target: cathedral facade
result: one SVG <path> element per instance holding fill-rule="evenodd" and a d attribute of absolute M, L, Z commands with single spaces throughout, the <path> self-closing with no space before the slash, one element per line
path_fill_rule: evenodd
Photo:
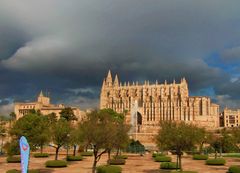
<path fill-rule="evenodd" d="M 117 112 L 125 114 L 127 123 L 132 124 L 131 137 L 140 141 L 146 145 L 150 145 L 153 143 L 154 137 L 158 131 L 160 122 L 165 120 L 176 121 L 184 121 L 188 123 L 192 123 L 208 129 L 219 128 L 219 105 L 212 103 L 210 97 L 200 96 L 189 96 L 188 84 L 185 78 L 181 79 L 180 83 L 173 82 L 169 84 L 166 81 L 162 84 L 157 83 L 151 84 L 146 81 L 141 86 L 138 82 L 130 84 L 125 82 L 124 84 L 120 83 L 117 74 L 113 80 L 110 70 L 107 76 L 103 81 L 100 98 L 100 109 L 107 108 L 111 108 Z"/>

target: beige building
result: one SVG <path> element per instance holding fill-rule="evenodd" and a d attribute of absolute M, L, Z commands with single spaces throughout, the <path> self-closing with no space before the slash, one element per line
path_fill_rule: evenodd
<path fill-rule="evenodd" d="M 50 97 L 44 96 L 43 92 L 41 91 L 37 99 L 38 100 L 34 102 L 20 103 L 16 102 L 14 105 L 14 111 L 16 115 L 16 119 L 18 119 L 27 114 L 33 109 L 36 110 L 40 110 L 40 111 L 43 115 L 47 115 L 51 113 L 55 113 L 57 117 L 60 117 L 60 112 L 66 107 L 62 104 L 55 105 L 50 103 Z M 70 107 L 73 109 L 74 113 L 78 119 L 80 121 L 85 114 L 85 113 L 78 108 L 76 107 Z"/>
<path fill-rule="evenodd" d="M 225 108 L 222 114 L 223 120 L 223 126 L 226 127 L 236 127 L 240 126 L 240 109 L 234 110 L 226 108 Z"/>
<path fill-rule="evenodd" d="M 151 85 L 148 80 L 142 85 L 138 84 L 138 82 L 130 84 L 129 82 L 123 84 L 119 82 L 117 74 L 113 82 L 111 73 L 109 70 L 107 77 L 103 81 L 100 99 L 100 109 L 106 108 L 110 108 L 120 113 L 125 113 L 127 121 L 132 124 L 131 136 L 136 139 L 139 140 L 146 145 L 151 145 L 153 142 L 153 138 L 159 128 L 159 122 L 164 120 L 183 121 L 199 125 L 210 129 L 219 127 L 219 105 L 211 103 L 211 98 L 199 96 L 193 97 L 189 96 L 189 93 L 187 81 L 183 78 L 180 83 L 173 82 L 169 84 L 165 81 L 162 85 L 157 82 Z"/>

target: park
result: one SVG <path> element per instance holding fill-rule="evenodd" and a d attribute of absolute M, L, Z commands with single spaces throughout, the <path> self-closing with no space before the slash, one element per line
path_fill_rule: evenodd
<path fill-rule="evenodd" d="M 19 146 L 18 141 L 21 136 L 25 136 L 28 140 L 31 150 L 30 155 L 29 172 L 36 173 L 68 172 L 117 173 L 139 172 L 154 173 L 180 172 L 191 173 L 236 173 L 240 172 L 239 164 L 240 160 L 239 148 L 238 147 L 240 130 L 237 128 L 212 132 L 184 122 L 178 122 L 164 121 L 159 124 L 160 129 L 155 138 L 157 149 L 153 151 L 148 150 L 138 141 L 129 138 L 128 132 L 131 128 L 124 120 L 124 115 L 116 112 L 111 109 L 96 110 L 89 113 L 82 121 L 78 122 L 73 112 L 70 108 L 65 108 L 60 114 L 60 119 L 53 114 L 43 115 L 38 111 L 33 110 L 28 114 L 18 120 L 14 120 L 14 115 L 12 114 L 13 119 L 9 120 L 11 125 L 9 129 L 4 128 L 4 120 L 1 120 L 1 136 L 2 140 L 8 136 L 10 141 L 1 146 L 0 171 L 8 173 L 17 173 L 21 169 L 20 165 Z"/>

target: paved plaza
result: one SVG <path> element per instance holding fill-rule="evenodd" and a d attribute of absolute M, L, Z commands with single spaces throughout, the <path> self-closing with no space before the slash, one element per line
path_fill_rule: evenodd
<path fill-rule="evenodd" d="M 82 161 L 73 162 L 69 162 L 68 167 L 64 168 L 54 168 L 56 169 L 45 168 L 44 163 L 48 160 L 54 159 L 54 155 L 51 155 L 50 158 L 35 158 L 31 157 L 30 162 L 30 169 L 40 169 L 42 173 L 91 173 L 91 168 L 93 161 L 93 157 L 87 157 Z M 143 156 L 136 155 L 130 154 L 126 162 L 126 165 L 121 166 L 123 170 L 122 173 L 164 173 L 164 171 L 161 171 L 159 168 L 160 163 L 156 162 L 155 163 L 151 157 L 151 154 L 147 154 Z M 198 171 L 198 173 L 225 173 L 230 165 L 240 165 L 240 158 L 226 158 L 227 162 L 225 166 L 209 166 L 205 165 L 205 161 L 200 161 L 194 160 L 189 156 L 185 156 L 183 159 L 183 166 L 184 170 Z M 20 163 L 6 163 L 6 157 L 0 157 L 0 172 L 3 173 L 10 169 L 20 169 Z M 103 155 L 98 165 L 105 164 L 107 159 L 107 155 Z M 64 159 L 65 155 L 60 155 L 59 159 Z M 175 161 L 176 157 L 172 155 L 173 161 Z"/>

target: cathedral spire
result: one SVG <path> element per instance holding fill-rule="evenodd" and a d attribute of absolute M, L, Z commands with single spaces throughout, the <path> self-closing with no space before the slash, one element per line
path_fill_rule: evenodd
<path fill-rule="evenodd" d="M 44 96 L 42 91 L 41 89 L 39 96 L 39 97 L 43 97 Z"/>
<path fill-rule="evenodd" d="M 107 87 L 108 86 L 112 86 L 113 83 L 112 78 L 111 71 L 109 69 L 108 74 L 106 80 Z"/>
<path fill-rule="evenodd" d="M 105 83 L 105 78 L 104 78 L 102 86 L 102 88 L 105 88 L 106 82 Z"/>
<path fill-rule="evenodd" d="M 114 82 L 114 86 L 119 86 L 119 82 L 117 74 L 115 76 Z"/>
<path fill-rule="evenodd" d="M 183 77 L 183 80 L 182 78 L 181 83 L 187 83 L 185 77 Z"/>
<path fill-rule="evenodd" d="M 111 78 L 112 80 L 111 70 L 109 69 L 108 73 L 107 78 Z"/>

